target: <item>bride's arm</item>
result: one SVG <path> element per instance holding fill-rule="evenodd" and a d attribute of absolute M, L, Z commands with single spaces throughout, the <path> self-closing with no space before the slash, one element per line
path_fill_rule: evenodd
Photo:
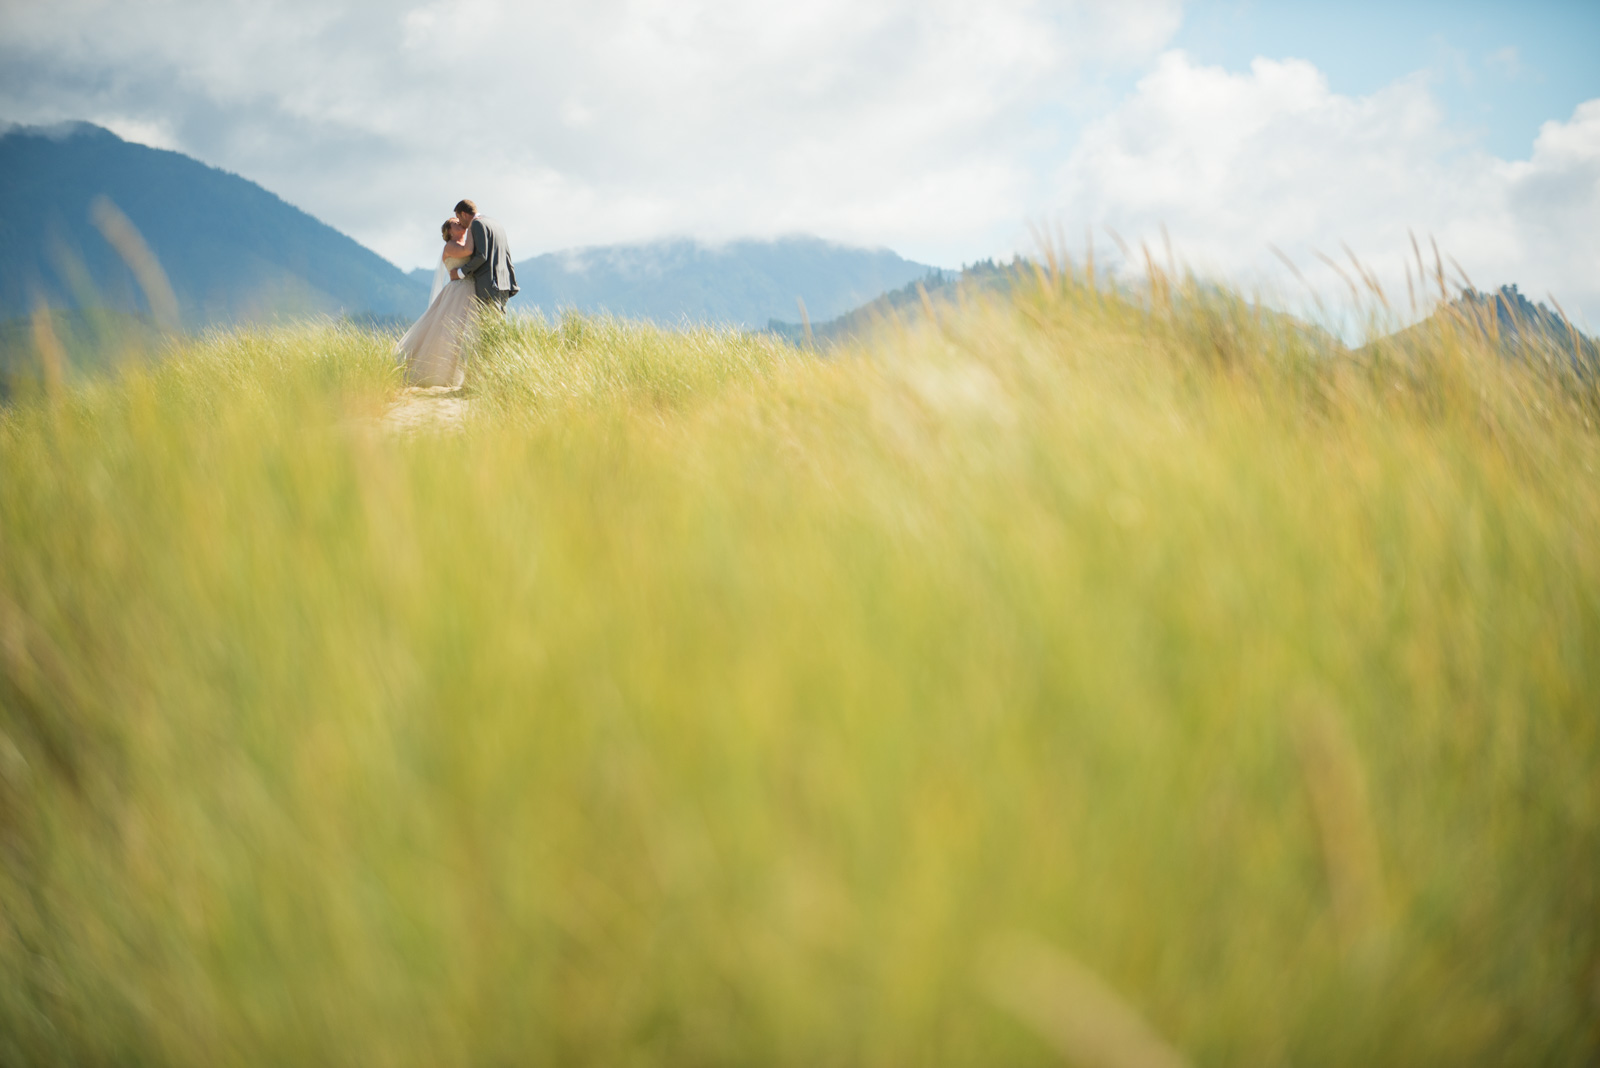
<path fill-rule="evenodd" d="M 462 240 L 458 242 L 446 242 L 440 259 L 469 258 L 473 255 L 474 247 L 470 229 L 463 234 Z M 458 269 L 452 269 L 451 275 L 452 279 L 459 279 L 461 276 Z"/>

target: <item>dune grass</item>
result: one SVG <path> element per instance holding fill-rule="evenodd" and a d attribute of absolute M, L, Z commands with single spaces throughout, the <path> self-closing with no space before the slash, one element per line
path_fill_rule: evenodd
<path fill-rule="evenodd" d="M 317 325 L 204 337 L 116 377 L 26 396 L 0 414 L 0 1058 L 6 1064 L 1435 1064 L 1580 1063 L 1600 1056 L 1600 394 L 1568 369 L 1496 360 L 1467 332 L 1445 328 L 1413 350 L 1346 353 L 1221 291 L 1178 287 L 1137 303 L 1058 274 L 824 358 L 761 338 L 577 319 L 489 328 L 473 356 L 471 413 L 461 434 L 385 435 L 378 419 L 398 387 L 385 337 Z"/>

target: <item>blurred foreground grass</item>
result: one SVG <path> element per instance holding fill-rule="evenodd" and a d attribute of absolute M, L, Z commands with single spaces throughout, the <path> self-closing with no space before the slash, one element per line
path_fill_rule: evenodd
<path fill-rule="evenodd" d="M 378 419 L 397 387 L 385 338 L 331 327 L 212 336 L 117 376 L 24 397 L 0 418 L 0 1063 L 369 1064 L 1477 1064 L 1593 1062 L 1600 1044 L 1600 393 L 1565 370 L 1500 361 L 1448 327 L 1406 352 L 1340 353 L 1222 293 L 1193 290 L 1146 310 L 1061 277 L 826 360 L 763 339 L 571 319 L 490 330 L 473 362 L 471 415 L 461 435 L 385 436 Z"/>

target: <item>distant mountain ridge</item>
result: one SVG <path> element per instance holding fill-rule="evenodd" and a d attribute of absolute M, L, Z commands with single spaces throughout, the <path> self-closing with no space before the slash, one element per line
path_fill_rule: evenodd
<path fill-rule="evenodd" d="M 1503 350 L 1510 354 L 1542 349 L 1565 353 L 1594 362 L 1599 354 L 1595 340 L 1584 335 L 1559 312 L 1532 301 L 1519 292 L 1517 284 L 1503 286 L 1493 294 L 1465 288 L 1456 303 L 1457 307 L 1474 310 L 1480 319 L 1492 317 Z"/>
<path fill-rule="evenodd" d="M 181 324 L 188 327 L 312 314 L 350 315 L 409 320 L 426 308 L 427 288 L 382 257 L 254 183 L 181 154 L 131 143 L 87 122 L 52 127 L 14 127 L 0 134 L 0 238 L 10 248 L 41 248 L 39 256 L 0 261 L 0 319 L 27 315 L 37 298 L 59 308 L 94 303 L 124 312 L 150 311 L 147 300 L 131 269 L 89 217 L 98 198 L 104 197 L 133 224 L 169 280 Z"/>
<path fill-rule="evenodd" d="M 1006 293 L 1029 263 L 1017 256 L 1010 264 L 998 264 L 992 259 L 977 261 L 957 271 L 932 268 L 924 275 L 830 319 L 806 323 L 776 318 L 769 320 L 766 331 L 797 343 L 809 340 L 814 343 L 827 345 L 865 339 L 886 323 L 897 321 L 909 323 L 921 320 L 929 307 L 953 304 L 962 289 L 969 293 Z"/>
<path fill-rule="evenodd" d="M 1385 344 L 1396 345 L 1403 349 L 1416 344 L 1426 345 L 1441 317 L 1463 324 L 1491 338 L 1502 357 L 1511 360 L 1538 358 L 1593 371 L 1600 370 L 1600 343 L 1581 332 L 1558 311 L 1530 300 L 1512 283 L 1490 293 L 1465 287 L 1456 299 L 1443 303 L 1427 318 L 1382 340 Z"/>
<path fill-rule="evenodd" d="M 571 249 L 541 255 L 515 264 L 521 291 L 511 307 L 552 315 L 564 309 L 649 320 L 665 326 L 704 323 L 759 329 L 775 318 L 799 318 L 802 300 L 808 317 L 828 320 L 935 270 L 885 249 L 852 248 L 809 236 L 791 236 L 768 240 L 744 239 L 714 246 L 684 237 L 645 243 Z"/>

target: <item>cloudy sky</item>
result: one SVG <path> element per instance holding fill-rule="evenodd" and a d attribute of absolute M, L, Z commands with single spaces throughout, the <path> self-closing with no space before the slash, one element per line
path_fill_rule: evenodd
<path fill-rule="evenodd" d="M 1039 230 L 1058 232 L 1079 248 L 1087 231 L 1161 246 L 1164 225 L 1178 257 L 1202 270 L 1267 290 L 1295 286 L 1271 250 L 1278 247 L 1332 298 L 1341 284 L 1315 253 L 1342 258 L 1344 244 L 1403 294 L 1410 233 L 1435 238 L 1481 288 L 1514 281 L 1536 299 L 1550 292 L 1591 328 L 1600 320 L 1600 0 L 1270 2 L 1266 0 L 813 0 L 801 5 L 729 0 L 588 0 L 584 3 L 412 0 L 0 0 L 0 122 L 35 124 L 82 118 L 246 176 L 410 269 L 433 260 L 439 221 L 458 197 L 469 196 L 507 225 L 518 258 L 556 249 L 685 234 L 708 240 L 805 232 L 947 266 L 1034 249 Z"/>

